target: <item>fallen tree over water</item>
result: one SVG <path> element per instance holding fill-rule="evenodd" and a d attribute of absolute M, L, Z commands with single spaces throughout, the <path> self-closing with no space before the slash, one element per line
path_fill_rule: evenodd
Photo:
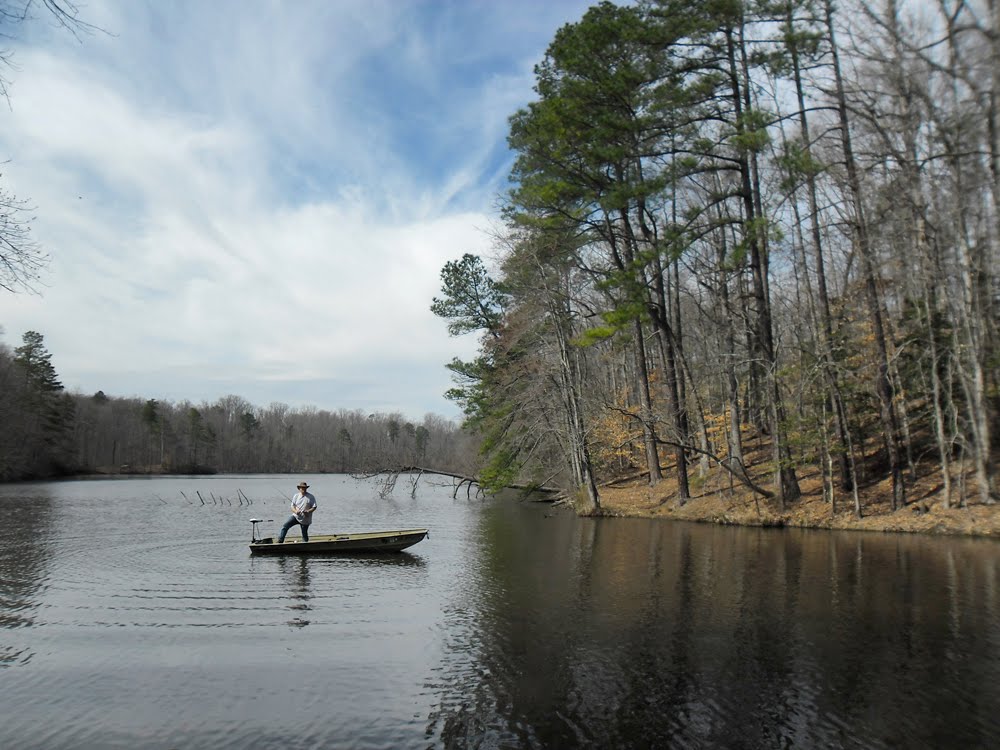
<path fill-rule="evenodd" d="M 473 495 L 482 498 L 487 494 L 479 477 L 419 466 L 406 466 L 392 469 L 385 469 L 375 472 L 353 473 L 352 476 L 359 479 L 368 479 L 379 478 L 380 485 L 379 496 L 384 498 L 392 495 L 400 476 L 406 475 L 410 486 L 410 497 L 415 497 L 419 481 L 425 475 L 430 475 L 450 477 L 453 481 L 452 497 L 456 498 L 464 485 L 467 498 L 472 499 Z M 508 484 L 506 489 L 549 494 L 563 494 L 563 489 L 549 486 L 521 483 Z"/>

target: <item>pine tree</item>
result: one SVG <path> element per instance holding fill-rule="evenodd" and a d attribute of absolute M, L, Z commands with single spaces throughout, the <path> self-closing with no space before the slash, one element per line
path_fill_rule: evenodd
<path fill-rule="evenodd" d="M 75 407 L 74 400 L 63 393 L 63 387 L 51 362 L 51 355 L 44 346 L 44 337 L 39 332 L 29 331 L 22 336 L 23 345 L 15 349 L 13 362 L 20 372 L 23 397 L 21 405 L 21 429 L 23 437 L 25 465 L 21 467 L 23 473 L 28 476 L 45 475 L 70 470 L 72 462 L 72 448 L 68 443 L 72 430 Z"/>

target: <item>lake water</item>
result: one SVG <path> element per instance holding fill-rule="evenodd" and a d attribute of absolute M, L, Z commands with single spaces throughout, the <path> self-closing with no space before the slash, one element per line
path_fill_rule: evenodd
<path fill-rule="evenodd" d="M 377 483 L 340 476 L 306 476 L 319 502 L 313 533 L 429 526 L 431 537 L 398 556 L 342 558 L 262 558 L 249 555 L 250 516 L 272 519 L 260 531 L 275 535 L 298 477 L 226 476 L 0 485 L 0 748 L 284 748 L 983 748 L 1000 746 L 1000 543 L 988 540 L 730 528 L 629 519 L 582 520 L 540 504 L 470 498 L 421 478 L 414 498 L 404 477 L 390 499 L 378 498 Z"/>

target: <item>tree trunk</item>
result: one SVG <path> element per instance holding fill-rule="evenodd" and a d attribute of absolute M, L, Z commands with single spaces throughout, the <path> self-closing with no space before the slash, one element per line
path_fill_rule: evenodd
<path fill-rule="evenodd" d="M 816 176 L 812 164 L 811 137 L 807 113 L 793 9 L 793 5 L 790 1 L 786 7 L 786 21 L 788 25 L 788 46 L 790 54 L 798 104 L 799 123 L 802 136 L 803 150 L 807 158 L 806 183 L 809 212 L 809 224 L 818 299 L 817 311 L 819 319 L 817 329 L 824 375 L 832 405 L 839 448 L 837 456 L 841 487 L 846 490 L 852 488 L 854 481 L 849 467 L 846 410 L 842 400 L 833 349 L 833 329 L 820 225 L 819 206 Z"/>
<path fill-rule="evenodd" d="M 777 363 L 773 338 L 773 327 L 767 290 L 765 250 L 762 246 L 761 233 L 755 206 L 755 197 L 749 160 L 744 152 L 740 152 L 738 157 L 745 222 L 746 241 L 748 246 L 753 296 L 755 303 L 754 337 L 761 355 L 768 403 L 768 425 L 771 438 L 775 478 L 775 491 L 780 510 L 784 511 L 787 504 L 801 495 L 784 432 L 784 409 L 777 380 Z M 737 71 L 736 50 L 732 30 L 726 33 L 729 58 L 729 66 L 737 133 L 742 135 L 743 105 L 740 78 Z M 741 49 L 741 57 L 745 57 L 745 51 Z"/>
<path fill-rule="evenodd" d="M 853 216 L 856 245 L 860 261 L 868 310 L 877 352 L 876 390 L 880 403 L 880 413 L 885 443 L 889 458 L 892 481 L 892 509 L 896 510 L 905 504 L 905 487 L 903 482 L 898 423 L 894 405 L 894 397 L 889 377 L 889 356 L 876 281 L 873 256 L 865 216 L 860 179 L 854 157 L 851 139 L 845 91 L 834 30 L 832 0 L 825 0 L 825 9 L 828 38 L 830 44 L 836 87 L 837 107 L 839 115 L 842 145 Z"/>

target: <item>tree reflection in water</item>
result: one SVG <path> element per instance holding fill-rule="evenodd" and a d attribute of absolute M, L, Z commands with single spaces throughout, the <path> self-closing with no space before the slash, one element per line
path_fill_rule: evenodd
<path fill-rule="evenodd" d="M 441 699 L 429 716 L 425 734 L 448 747 L 805 747 L 988 746 L 1000 738 L 1000 721 L 990 707 L 1000 704 L 1000 625 L 996 587 L 999 557 L 990 542 L 908 536 L 745 529 L 624 519 L 585 519 L 517 526 L 500 511 L 483 514 L 478 548 L 482 553 L 456 585 L 445 613 L 448 640 L 440 673 L 431 680 Z"/>
<path fill-rule="evenodd" d="M 48 542 L 53 522 L 52 497 L 40 489 L 17 498 L 2 498 L 4 523 L 0 527 L 0 631 L 4 631 L 0 641 L 0 668 L 26 664 L 34 654 L 30 632 L 20 629 L 35 626 L 40 594 L 46 589 L 49 572 Z"/>

